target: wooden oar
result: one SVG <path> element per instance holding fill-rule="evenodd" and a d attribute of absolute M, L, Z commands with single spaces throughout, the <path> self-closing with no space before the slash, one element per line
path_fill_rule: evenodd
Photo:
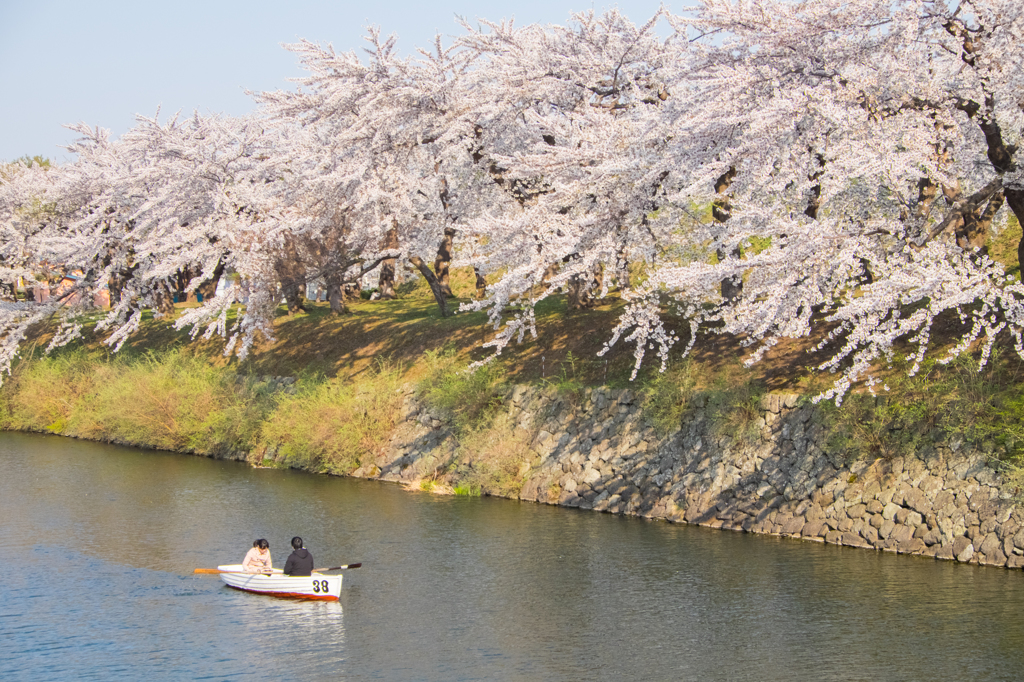
<path fill-rule="evenodd" d="M 313 572 L 321 573 L 325 571 L 341 570 L 348 569 L 352 569 L 356 568 L 361 567 L 362 563 L 355 563 L 351 564 L 333 567 L 327 568 L 323 568 L 313 569 Z"/>
<path fill-rule="evenodd" d="M 351 569 L 361 567 L 362 563 L 354 563 L 351 564 L 333 567 L 313 569 L 313 572 L 321 573 L 327 571 Z M 232 573 L 241 573 L 241 571 L 227 571 L 218 569 L 198 568 L 193 570 L 195 574 L 209 574 Z M 260 572 L 266 575 L 270 572 Z"/>

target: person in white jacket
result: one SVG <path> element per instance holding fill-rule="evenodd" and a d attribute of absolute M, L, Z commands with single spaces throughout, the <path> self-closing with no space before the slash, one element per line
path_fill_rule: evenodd
<path fill-rule="evenodd" d="M 270 573 L 272 566 L 272 561 L 269 549 L 269 542 L 265 539 L 258 539 L 254 541 L 253 546 L 247 553 L 243 561 L 243 570 L 248 573 Z"/>

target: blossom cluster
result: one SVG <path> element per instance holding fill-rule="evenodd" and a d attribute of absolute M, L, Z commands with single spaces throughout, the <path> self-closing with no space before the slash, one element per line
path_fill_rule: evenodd
<path fill-rule="evenodd" d="M 871 369 L 908 342 L 923 360 L 938 315 L 960 315 L 964 325 L 953 355 L 981 346 L 981 365 L 1004 331 L 1022 352 L 1024 289 L 984 252 L 987 238 L 1014 217 L 1024 219 L 1024 188 L 1016 155 L 1024 132 L 1024 8 L 1015 0 L 978 0 L 950 5 L 943 0 L 703 1 L 681 16 L 662 10 L 640 27 L 617 12 L 577 14 L 567 27 L 483 22 L 410 58 L 398 55 L 395 39 L 371 30 L 365 57 L 304 41 L 291 46 L 306 72 L 294 90 L 256 93 L 260 111 L 247 118 L 143 119 L 119 140 L 82 125 L 73 162 L 57 167 L 13 166 L 0 177 L 0 280 L 38 277 L 41 270 L 81 275 L 60 300 L 0 309 L 0 368 L 8 367 L 29 325 L 55 312 L 67 320 L 57 344 L 73 338 L 94 291 L 117 285 L 110 309 L 98 325 L 116 348 L 138 327 L 143 308 L 161 309 L 171 291 L 192 292 L 228 271 L 237 282 L 176 320 L 199 336 L 222 335 L 228 352 L 245 356 L 259 334 L 270 335 L 275 307 L 295 277 L 319 277 L 336 287 L 357 280 L 392 258 L 420 264 L 454 238 L 453 266 L 472 266 L 488 282 L 483 296 L 461 307 L 486 311 L 495 332 L 488 344 L 495 353 L 535 332 L 533 307 L 546 297 L 572 290 L 600 298 L 614 286 L 628 303 L 606 346 L 632 342 L 637 369 L 651 349 L 664 361 L 679 338 L 667 316 L 687 318 L 690 348 L 701 325 L 742 338 L 754 363 L 782 339 L 803 337 L 825 324 L 823 370 L 840 374 L 826 398 L 838 400 L 858 380 L 874 386 Z M 244 312 L 229 325 L 228 309 L 244 300 Z"/>

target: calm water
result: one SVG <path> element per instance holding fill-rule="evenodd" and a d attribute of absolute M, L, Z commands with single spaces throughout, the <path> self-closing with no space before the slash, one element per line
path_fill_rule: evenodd
<path fill-rule="evenodd" d="M 1019 679 L 1024 676 L 1024 572 L 964 566 L 924 559 L 730 533 L 501 500 L 434 497 L 383 484 L 248 468 L 244 465 L 38 436 L 0 433 L 0 560 L 11 572 L 0 584 L 0 679 L 85 679 L 522 680 L 652 679 L 657 680 L 862 680 Z M 296 602 L 232 591 L 213 576 L 194 576 L 191 569 L 239 561 L 255 537 L 268 537 L 276 566 L 283 564 L 291 535 L 301 534 L 320 566 L 362 561 L 364 567 L 347 573 L 340 603 Z"/>

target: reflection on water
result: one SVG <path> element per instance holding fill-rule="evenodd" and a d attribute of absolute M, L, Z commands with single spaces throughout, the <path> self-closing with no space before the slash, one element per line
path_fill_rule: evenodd
<path fill-rule="evenodd" d="M 345 637 L 343 607 L 337 602 L 290 600 L 252 595 L 258 597 L 251 602 L 255 618 L 243 624 L 241 636 L 255 646 L 253 661 L 260 670 L 276 669 L 281 666 L 280 653 L 277 642 L 284 631 L 316 653 L 317 666 L 326 672 L 340 670 L 344 661 Z"/>
<path fill-rule="evenodd" d="M 114 677 L 165 679 L 583 679 L 613 677 L 695 680 L 760 679 L 1015 679 L 1024 661 L 1024 632 L 1018 623 L 1024 600 L 1024 573 L 753 536 L 490 499 L 439 498 L 375 483 L 248 468 L 240 464 L 36 436 L 0 433 L 0 558 L 15 574 L 0 584 L 0 678 L 107 679 Z M 255 537 L 268 537 L 276 566 L 284 565 L 289 537 L 301 534 L 320 566 L 363 561 L 363 568 L 346 573 L 341 602 L 301 602 L 249 594 L 225 588 L 216 576 L 194 576 L 192 569 L 239 561 Z"/>

